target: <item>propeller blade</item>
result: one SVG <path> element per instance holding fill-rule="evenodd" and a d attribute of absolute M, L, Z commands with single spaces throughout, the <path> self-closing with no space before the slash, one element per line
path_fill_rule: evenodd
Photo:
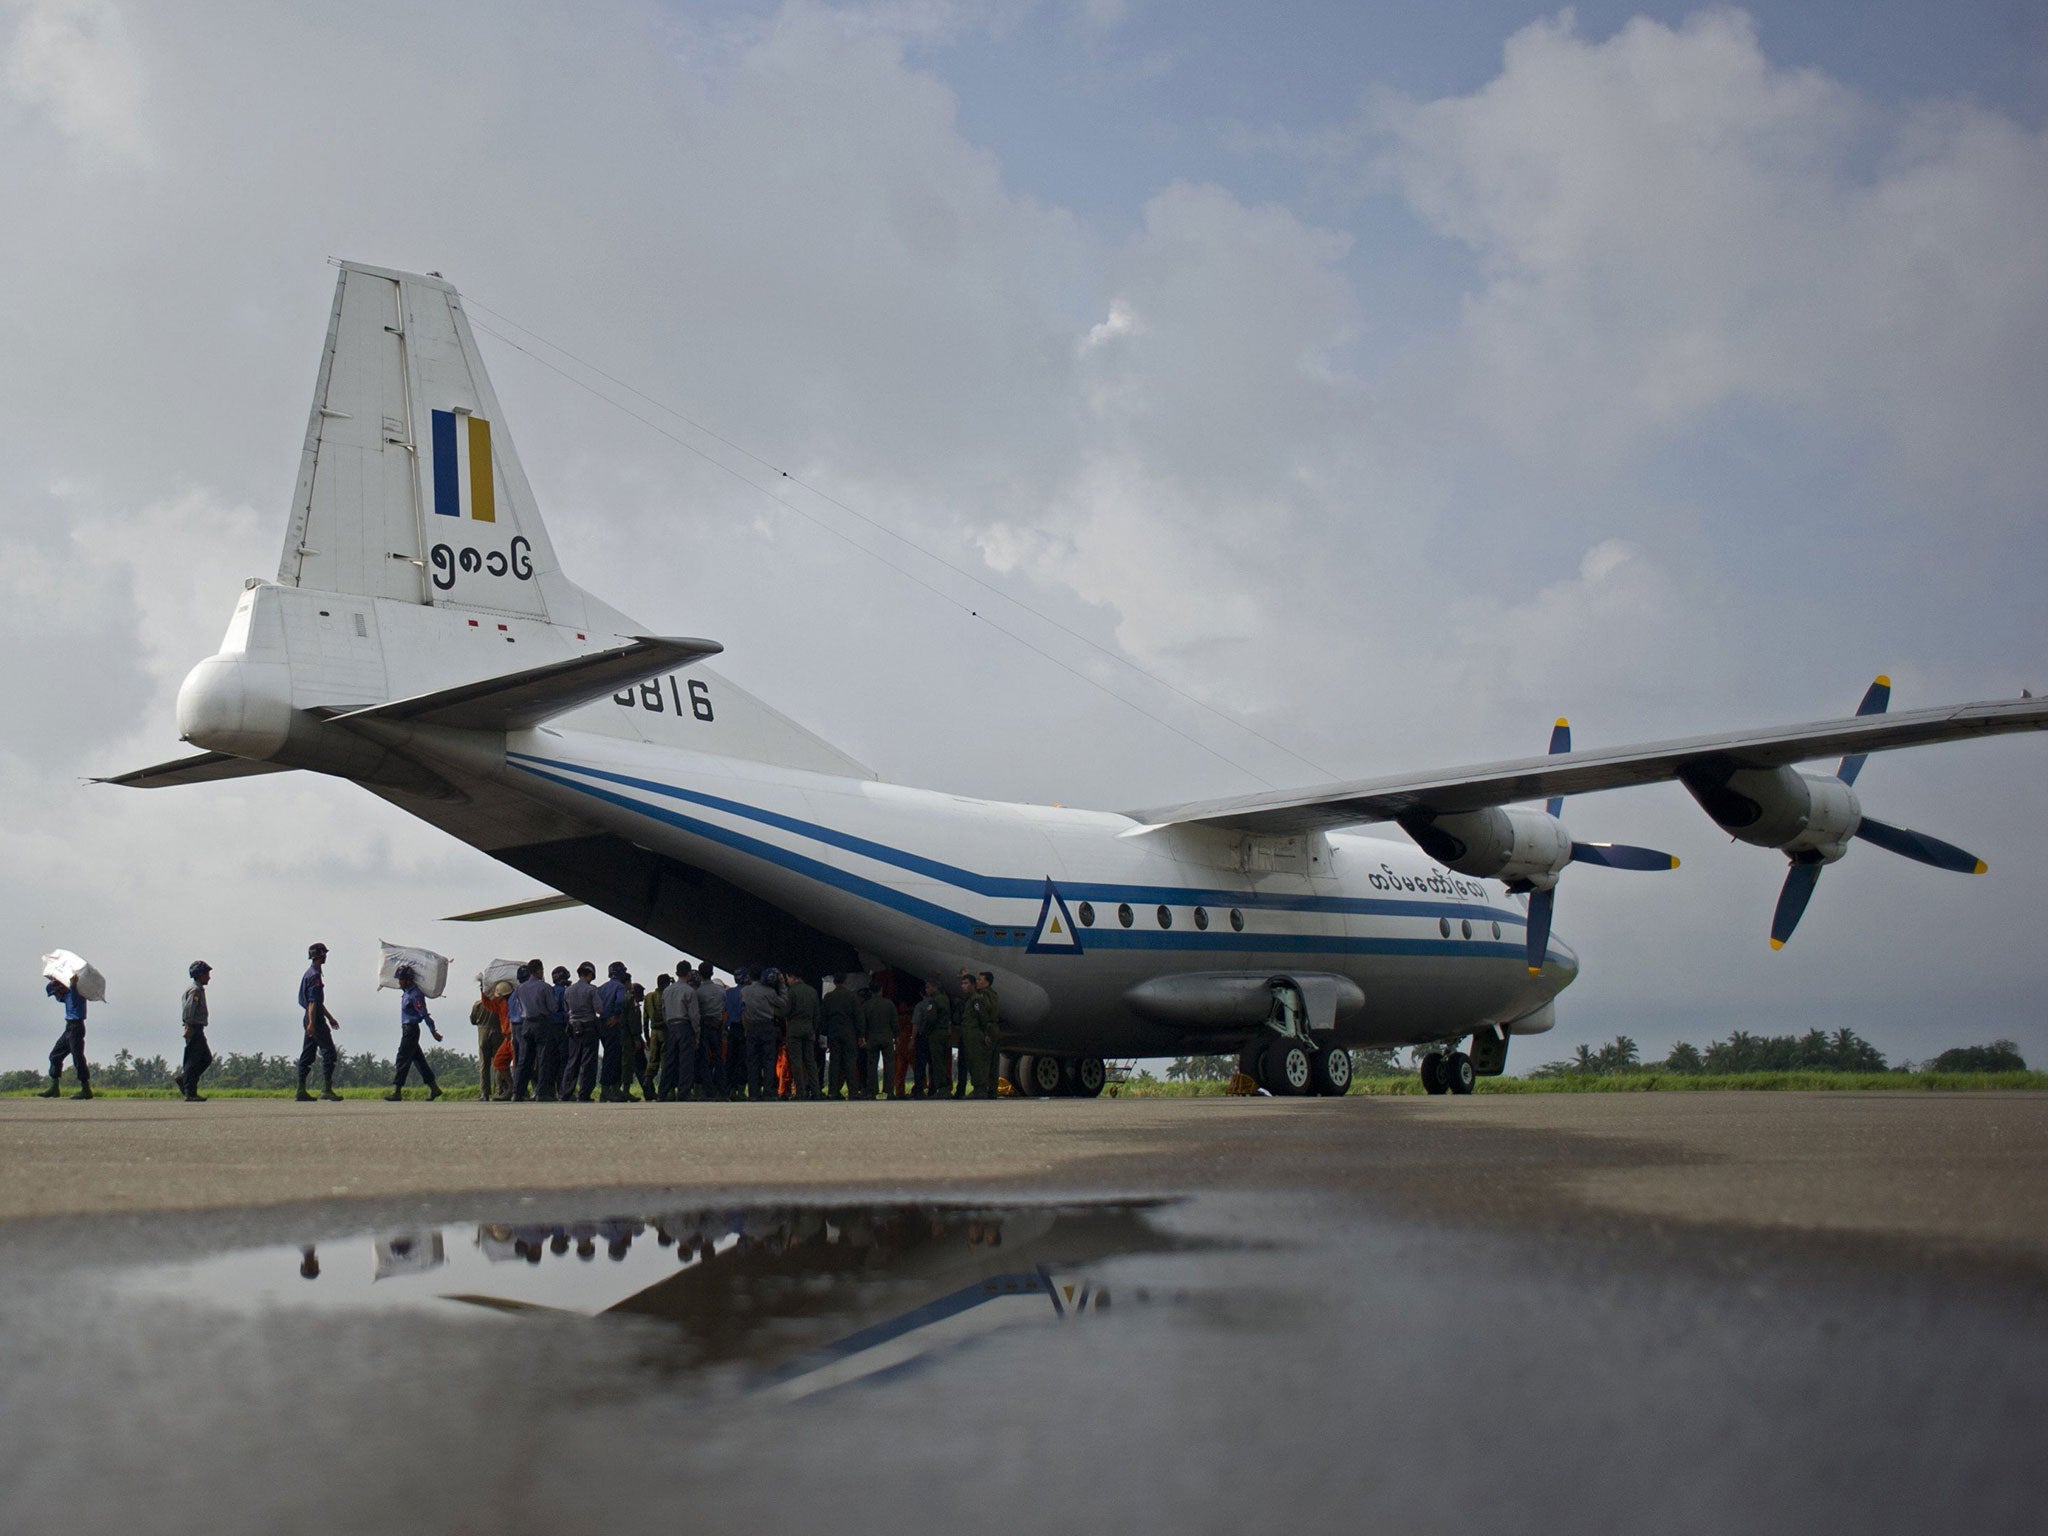
<path fill-rule="evenodd" d="M 1868 688 L 1856 712 L 1858 717 L 1884 713 L 1888 707 L 1892 685 L 1888 676 L 1879 674 Z M 1853 784 L 1867 759 L 1867 754 L 1851 754 L 1842 759 L 1836 774 L 1845 784 Z"/>
<path fill-rule="evenodd" d="M 1568 719 L 1560 717 L 1554 724 L 1548 751 L 1552 755 L 1571 752 L 1571 733 Z M 1547 803 L 1548 814 L 1555 818 L 1562 814 L 1563 796 L 1552 796 Z"/>
<path fill-rule="evenodd" d="M 1965 850 L 1922 833 L 1893 826 L 1864 817 L 1854 835 L 1898 855 L 1939 868 L 1960 873 L 1981 874 L 1987 872 L 1987 864 Z"/>
<path fill-rule="evenodd" d="M 1771 947 L 1775 950 L 1782 949 L 1799 922 L 1815 888 L 1823 866 L 1817 863 L 1791 864 L 1774 913 L 1770 938 Z"/>
<path fill-rule="evenodd" d="M 1656 850 L 1630 845 L 1575 842 L 1572 848 L 1571 862 L 1589 864 L 1621 870 L 1654 871 L 1676 869 L 1681 864 L 1677 857 Z"/>
<path fill-rule="evenodd" d="M 1531 892 L 1528 905 L 1527 942 L 1527 967 L 1531 975 L 1540 975 L 1547 950 L 1555 902 L 1555 888 Z"/>

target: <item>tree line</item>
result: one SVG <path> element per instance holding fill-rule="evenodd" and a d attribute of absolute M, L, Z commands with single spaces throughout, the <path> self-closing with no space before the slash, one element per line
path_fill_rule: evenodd
<path fill-rule="evenodd" d="M 298 1083 L 297 1054 L 268 1055 L 260 1052 L 219 1054 L 205 1075 L 203 1089 L 293 1089 Z M 162 1055 L 138 1058 L 125 1048 L 118 1051 L 110 1064 L 92 1063 L 89 1070 L 94 1088 L 175 1089 L 171 1079 L 177 1065 Z M 368 1052 L 338 1058 L 334 1078 L 336 1088 L 389 1086 L 395 1078 L 395 1062 Z M 475 1055 L 435 1046 L 424 1053 L 435 1074 L 452 1086 L 478 1081 L 478 1063 Z M 45 1070 L 29 1069 L 0 1073 L 0 1092 L 40 1088 L 48 1081 Z"/>
<path fill-rule="evenodd" d="M 1916 1070 L 1910 1060 L 1891 1065 L 1876 1047 L 1847 1027 L 1831 1032 L 1814 1029 L 1802 1035 L 1760 1035 L 1736 1029 L 1724 1040 L 1711 1041 L 1704 1050 L 1680 1040 L 1662 1061 L 1643 1062 L 1636 1041 L 1623 1034 L 1603 1046 L 1580 1045 L 1570 1059 L 1546 1063 L 1530 1074 L 1535 1077 L 1607 1076 L 1636 1072 L 1663 1072 L 1678 1075 L 1727 1075 L 1756 1072 L 1822 1071 L 1868 1073 Z M 1921 1064 L 1917 1070 L 1940 1072 L 1998 1072 L 2026 1070 L 2026 1064 L 2014 1041 L 2001 1040 L 1985 1045 L 1952 1048 Z"/>

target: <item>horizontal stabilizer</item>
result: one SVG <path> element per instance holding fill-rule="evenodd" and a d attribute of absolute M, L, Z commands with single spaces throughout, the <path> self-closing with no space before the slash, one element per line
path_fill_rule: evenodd
<path fill-rule="evenodd" d="M 544 913 L 586 906 L 580 898 L 559 894 L 550 895 L 450 916 L 441 921 L 458 922 L 482 922 Z"/>
<path fill-rule="evenodd" d="M 284 765 L 238 757 L 218 752 L 204 752 L 111 777 L 95 778 L 90 782 L 138 788 L 162 788 L 225 780 L 289 770 Z"/>
<path fill-rule="evenodd" d="M 415 723 L 485 731 L 523 730 L 658 674 L 721 652 L 721 644 L 704 639 L 642 637 L 622 646 L 523 671 L 509 673 L 426 694 L 336 714 L 331 718 L 342 724 L 367 721 Z"/>

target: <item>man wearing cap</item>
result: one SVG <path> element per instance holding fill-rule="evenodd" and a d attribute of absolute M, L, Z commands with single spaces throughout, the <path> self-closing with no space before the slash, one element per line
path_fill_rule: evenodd
<path fill-rule="evenodd" d="M 319 1099 L 339 1102 L 340 1096 L 334 1091 L 333 1082 L 337 1053 L 331 1033 L 340 1026 L 325 1004 L 323 968 L 329 949 L 322 943 L 314 943 L 308 949 L 309 965 L 301 980 L 298 995 L 305 1041 L 298 1062 L 296 1102 L 313 1102 L 313 1096 L 306 1091 L 306 1083 L 316 1056 L 323 1062 L 323 1085 Z"/>
<path fill-rule="evenodd" d="M 64 1028 L 50 1054 L 49 1061 L 50 1086 L 39 1097 L 54 1098 L 59 1096 L 63 1063 L 67 1056 L 72 1060 L 80 1085 L 73 1099 L 88 1100 L 93 1099 L 85 1050 L 86 1000 L 74 985 L 51 978 L 46 983 L 46 994 L 58 1000 L 64 1011 Z"/>
<path fill-rule="evenodd" d="M 741 989 L 746 1084 L 748 1096 L 758 1103 L 776 1098 L 775 1067 L 782 1020 L 787 1012 L 787 1004 L 779 990 L 780 972 L 770 966 Z"/>
<path fill-rule="evenodd" d="M 662 973 L 643 999 L 643 1028 L 647 1044 L 642 1066 L 645 1079 L 643 1090 L 649 1100 L 659 1098 L 663 1066 L 666 1059 L 666 1018 L 662 998 L 675 979 L 670 974 Z"/>
<path fill-rule="evenodd" d="M 503 983 L 493 983 L 480 977 L 480 998 L 472 1007 L 470 1020 L 477 1033 L 480 1082 L 480 1101 L 486 1102 L 507 1096 L 510 1088 L 500 1072 L 494 1095 L 494 1062 L 505 1037 L 507 1001 L 497 990 Z"/>
<path fill-rule="evenodd" d="M 402 1102 L 404 1088 L 410 1069 L 416 1065 L 427 1088 L 430 1102 L 443 1096 L 435 1076 L 420 1046 L 420 1028 L 423 1023 L 438 1043 L 443 1040 L 427 1009 L 425 995 L 417 983 L 416 971 L 410 964 L 402 963 L 395 968 L 393 975 L 401 990 L 401 1040 L 397 1054 L 394 1087 L 386 1097 L 389 1102 Z"/>
<path fill-rule="evenodd" d="M 947 1038 L 951 1017 L 950 1004 L 935 980 L 926 980 L 922 996 L 913 1010 L 912 1023 L 915 1039 L 915 1085 L 912 1096 L 923 1098 L 945 1097 L 951 1092 L 951 1066 Z"/>
<path fill-rule="evenodd" d="M 871 981 L 871 986 L 861 989 L 860 1017 L 863 1043 L 859 1056 L 866 1098 L 873 1099 L 883 1096 L 894 1099 L 900 1096 L 893 1073 L 893 1057 L 898 1024 L 896 1005 Z"/>
<path fill-rule="evenodd" d="M 787 1054 L 792 1094 L 798 1100 L 816 1100 L 819 1096 L 819 1073 L 815 1047 L 820 1018 L 820 995 L 804 978 L 793 970 L 784 970 L 785 985 Z"/>
<path fill-rule="evenodd" d="M 630 1102 L 631 1096 L 626 1086 L 631 1076 L 628 1039 L 629 1017 L 633 1010 L 630 975 L 622 961 L 609 963 L 606 981 L 599 988 L 599 1040 L 602 1056 L 600 1077 L 601 1099 L 606 1102 Z"/>
<path fill-rule="evenodd" d="M 706 961 L 698 967 L 696 988 L 699 1061 L 698 1081 L 705 1096 L 717 1101 L 727 1096 L 727 1071 L 724 1054 L 723 1020 L 727 988 L 716 978 L 711 962 Z"/>
<path fill-rule="evenodd" d="M 566 987 L 564 998 L 569 1040 L 567 1060 L 561 1074 L 562 1098 L 589 1103 L 598 1080 L 598 1033 L 602 1006 L 599 989 L 594 983 L 596 972 L 593 962 L 585 961 L 578 965 L 575 980 Z"/>
<path fill-rule="evenodd" d="M 858 1095 L 860 1079 L 856 1057 L 859 1028 L 859 1010 L 857 998 L 844 973 L 836 973 L 831 977 L 832 987 L 821 997 L 820 1016 L 829 1051 L 829 1070 L 826 1096 L 836 1100 Z"/>
<path fill-rule="evenodd" d="M 185 1102 L 205 1102 L 204 1097 L 198 1093 L 199 1078 L 214 1060 L 206 1039 L 209 1016 L 206 988 L 210 980 L 210 965 L 202 960 L 191 962 L 187 972 L 191 983 L 183 996 L 181 1012 L 184 1046 L 182 1063 L 173 1080 Z"/>

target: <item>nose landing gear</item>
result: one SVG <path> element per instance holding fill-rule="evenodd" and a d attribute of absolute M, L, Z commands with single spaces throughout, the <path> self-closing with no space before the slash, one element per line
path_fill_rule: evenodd
<path fill-rule="evenodd" d="M 1461 1051 L 1454 1050 L 1447 1052 L 1433 1050 L 1424 1055 L 1419 1066 L 1419 1075 L 1425 1091 L 1431 1095 L 1472 1093 L 1476 1085 L 1476 1071 L 1471 1057 Z"/>

